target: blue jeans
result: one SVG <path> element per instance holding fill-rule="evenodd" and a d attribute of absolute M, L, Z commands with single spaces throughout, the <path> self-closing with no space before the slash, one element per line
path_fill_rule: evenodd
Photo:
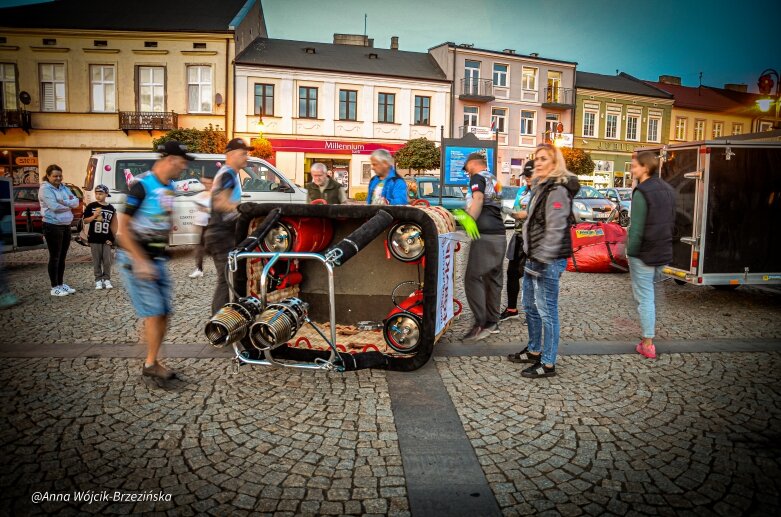
<path fill-rule="evenodd" d="M 556 259 L 550 264 L 545 264 L 531 260 L 527 260 L 524 270 L 523 283 L 523 305 L 526 315 L 529 335 L 528 350 L 534 354 L 542 352 L 541 363 L 554 365 L 556 361 L 559 342 L 560 327 L 558 311 L 558 301 L 560 277 L 566 268 L 567 259 Z"/>
<path fill-rule="evenodd" d="M 122 281 L 138 317 L 143 318 L 165 316 L 173 313 L 172 299 L 173 291 L 173 285 L 167 267 L 167 259 L 162 256 L 151 260 L 157 272 L 157 278 L 153 280 L 141 280 L 132 272 L 132 258 L 124 251 L 119 249 L 116 256 Z"/>
<path fill-rule="evenodd" d="M 664 266 L 647 266 L 640 258 L 634 257 L 628 257 L 632 289 L 634 298 L 638 304 L 637 308 L 640 320 L 643 338 L 653 338 L 655 335 L 655 301 L 654 282 L 661 277 L 661 272 Z"/>

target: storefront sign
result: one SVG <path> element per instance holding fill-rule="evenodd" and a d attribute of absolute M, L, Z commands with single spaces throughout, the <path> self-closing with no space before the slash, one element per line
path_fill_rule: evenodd
<path fill-rule="evenodd" d="M 478 139 L 485 140 L 490 140 L 495 138 L 494 132 L 492 131 L 490 127 L 473 126 L 468 127 L 468 132 L 474 134 Z"/>
<path fill-rule="evenodd" d="M 453 278 L 454 274 L 455 250 L 455 234 L 450 233 L 439 235 L 439 259 L 437 277 L 437 291 L 436 312 L 435 335 L 439 335 L 446 325 L 454 316 L 454 306 L 453 302 L 454 292 Z"/>
<path fill-rule="evenodd" d="M 404 144 L 394 143 L 341 141 L 335 140 L 315 140 L 293 139 L 272 139 L 269 140 L 275 152 L 294 152 L 317 153 L 340 154 L 356 154 L 367 155 L 379 149 L 385 149 L 393 153 L 399 150 Z"/>
<path fill-rule="evenodd" d="M 17 156 L 15 159 L 15 165 L 20 166 L 38 166 L 38 161 L 37 157 Z"/>
<path fill-rule="evenodd" d="M 445 152 L 445 165 L 444 170 L 445 176 L 444 181 L 445 185 L 467 185 L 469 182 L 469 174 L 462 169 L 466 160 L 470 153 L 480 152 L 486 155 L 487 161 L 487 166 L 490 173 L 494 163 L 494 148 L 490 147 L 486 148 L 474 147 L 446 147 Z"/>

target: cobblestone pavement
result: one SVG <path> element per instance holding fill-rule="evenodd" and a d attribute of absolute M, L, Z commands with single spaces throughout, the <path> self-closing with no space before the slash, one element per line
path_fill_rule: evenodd
<path fill-rule="evenodd" d="M 23 300 L 22 304 L 9 310 L 0 311 L 0 328 L 9 329 L 7 338 L 26 343 L 134 343 L 138 341 L 137 322 L 118 275 L 114 274 L 115 290 L 95 291 L 88 249 L 74 244 L 71 248 L 65 279 L 79 291 L 76 295 L 60 298 L 50 296 L 46 270 L 46 250 L 6 255 L 12 284 Z M 709 287 L 681 286 L 665 280 L 657 289 L 658 327 L 657 338 L 664 339 L 741 338 L 781 338 L 781 295 L 764 290 L 743 287 L 731 292 L 717 291 Z M 636 340 L 640 333 L 628 274 L 600 275 L 565 272 L 561 284 L 561 336 L 564 341 L 603 340 L 609 341 Z M 190 247 L 175 248 L 171 268 L 175 284 L 175 310 L 166 342 L 185 344 L 206 343 L 202 330 L 208 316 L 215 274 L 213 265 L 207 259 L 204 278 L 193 280 L 187 278 L 193 267 Z M 466 246 L 458 254 L 456 297 L 464 302 L 464 312 L 449 329 L 440 343 L 458 342 L 473 323 L 464 295 L 462 276 L 468 251 Z M 502 323 L 502 332 L 491 336 L 485 342 L 492 344 L 526 341 L 526 329 L 519 320 Z"/>
<path fill-rule="evenodd" d="M 437 366 L 505 516 L 541 513 L 568 515 L 600 514 L 781 515 L 781 386 L 781 353 L 749 354 L 666 354 L 656 361 L 643 360 L 638 356 L 565 356 L 560 361 L 560 377 L 529 382 L 519 377 L 519 367 L 499 358 L 437 358 Z"/>
<path fill-rule="evenodd" d="M 0 433 L 5 467 L 0 475 L 0 504 L 11 514 L 24 515 L 37 512 L 122 514 L 154 511 L 174 515 L 210 514 L 231 516 L 275 512 L 279 515 L 308 514 L 376 514 L 409 515 L 401 457 L 384 373 L 367 370 L 340 376 L 296 371 L 243 368 L 239 375 L 228 377 L 225 372 L 226 360 L 193 360 L 169 361 L 184 377 L 161 389 L 152 381 L 144 382 L 137 373 L 137 359 L 0 359 L 3 404 L 0 413 Z M 127 503 L 76 503 L 72 494 L 76 490 L 171 494 L 171 501 Z M 71 501 L 34 505 L 29 501 L 34 492 L 71 493 Z"/>

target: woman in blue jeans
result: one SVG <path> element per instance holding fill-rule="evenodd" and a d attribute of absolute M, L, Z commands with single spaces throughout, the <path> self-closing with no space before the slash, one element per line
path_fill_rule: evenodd
<path fill-rule="evenodd" d="M 658 176 L 658 157 L 652 152 L 640 152 L 632 159 L 631 170 L 633 177 L 637 182 L 637 186 L 633 192 L 631 210 L 632 218 L 627 241 L 627 251 L 633 295 L 637 303 L 642 332 L 642 340 L 635 348 L 637 352 L 648 358 L 656 359 L 656 352 L 653 340 L 655 333 L 655 309 L 654 282 L 661 274 L 661 268 L 673 260 L 672 238 L 675 220 L 675 191 Z"/>
<path fill-rule="evenodd" d="M 531 366 L 522 371 L 522 377 L 533 378 L 556 376 L 556 363 L 560 329 L 558 310 L 559 280 L 566 267 L 567 259 L 572 253 L 570 227 L 574 222 L 572 211 L 572 199 L 580 187 L 576 176 L 567 171 L 563 155 L 559 149 L 547 143 L 537 147 L 534 160 L 535 172 L 533 179 L 535 183 L 528 207 L 528 215 L 523 227 L 524 250 L 527 256 L 523 282 L 523 303 L 529 331 L 529 341 L 527 347 L 509 359 L 514 362 L 531 363 Z"/>

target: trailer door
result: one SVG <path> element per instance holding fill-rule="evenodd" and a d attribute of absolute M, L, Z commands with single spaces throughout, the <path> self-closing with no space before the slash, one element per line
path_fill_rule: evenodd
<path fill-rule="evenodd" d="M 707 213 L 704 223 L 703 274 L 727 273 L 731 274 L 758 273 L 781 273 L 781 237 L 778 232 L 781 227 L 781 147 L 741 147 L 712 147 L 710 154 L 710 164 L 707 191 Z"/>
<path fill-rule="evenodd" d="M 661 168 L 661 177 L 676 190 L 676 218 L 673 236 L 673 260 L 670 266 L 684 271 L 691 271 L 692 255 L 694 248 L 693 244 L 698 236 L 695 231 L 699 219 L 696 215 L 698 181 L 684 175 L 698 171 L 699 149 L 695 148 L 669 150 Z"/>

